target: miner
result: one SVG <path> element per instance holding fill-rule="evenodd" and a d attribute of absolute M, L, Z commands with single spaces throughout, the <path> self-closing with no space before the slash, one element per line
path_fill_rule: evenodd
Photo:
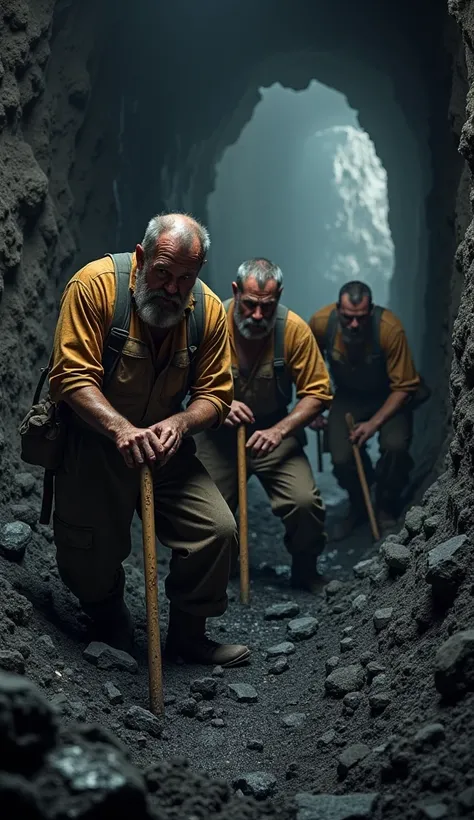
<path fill-rule="evenodd" d="M 59 574 L 93 621 L 95 638 L 123 649 L 131 649 L 133 634 L 132 618 L 124 600 L 124 562 L 131 550 L 130 526 L 138 505 L 140 467 L 146 463 L 153 467 L 156 530 L 159 541 L 171 550 L 170 571 L 165 585 L 171 608 L 165 654 L 189 662 L 233 666 L 250 656 L 246 646 L 215 643 L 206 635 L 206 619 L 224 614 L 232 550 L 236 548 L 236 524 L 225 502 L 195 453 L 193 435 L 205 429 L 218 429 L 229 413 L 233 392 L 226 314 L 220 300 L 198 278 L 210 244 L 207 230 L 192 218 L 179 213 L 153 217 L 125 268 L 126 326 L 113 329 L 120 299 L 117 260 L 108 256 L 89 263 L 72 277 L 63 294 L 55 337 L 50 383 L 51 397 L 67 408 L 67 442 L 62 465 L 56 474 L 54 530 Z"/>
<path fill-rule="evenodd" d="M 375 482 L 376 515 L 382 532 L 394 526 L 399 512 L 401 493 L 407 486 L 412 463 L 409 451 L 412 435 L 412 419 L 415 399 L 420 389 L 420 378 L 415 368 L 402 324 L 390 310 L 373 305 L 371 289 L 360 281 L 350 281 L 340 289 L 338 301 L 319 310 L 311 318 L 309 323 L 320 350 L 325 356 L 336 392 L 326 421 L 322 416 L 311 425 L 317 429 L 327 424 L 326 437 L 333 464 L 333 471 L 339 483 L 349 494 L 350 508 L 348 516 L 334 531 L 334 539 L 346 537 L 354 527 L 366 520 L 367 515 L 352 450 L 352 444 L 359 445 L 369 486 Z M 374 469 L 364 444 L 379 432 L 380 457 Z M 353 433 L 349 435 L 345 413 L 352 413 L 356 423 Z"/>
<path fill-rule="evenodd" d="M 256 475 L 269 497 L 274 514 L 282 520 L 285 528 L 285 544 L 292 557 L 291 584 L 296 588 L 315 591 L 320 580 L 317 569 L 317 558 L 325 546 L 325 509 L 303 448 L 306 441 L 304 429 L 331 401 L 328 371 L 308 326 L 301 318 L 280 303 L 283 287 L 283 277 L 280 268 L 267 259 L 255 258 L 242 263 L 232 284 L 233 298 L 225 302 L 230 338 L 235 395 L 229 415 L 221 428 L 208 429 L 197 436 L 197 453 L 234 513 L 238 502 L 237 455 L 237 427 L 243 423 L 246 427 L 247 476 Z M 296 388 L 297 403 L 289 413 L 288 408 L 292 400 L 293 384 Z"/>

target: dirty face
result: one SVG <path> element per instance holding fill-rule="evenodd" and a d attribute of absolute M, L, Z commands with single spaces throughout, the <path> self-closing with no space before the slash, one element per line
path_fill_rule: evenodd
<path fill-rule="evenodd" d="M 366 342 L 371 330 L 371 325 L 370 318 L 372 314 L 372 310 L 368 296 L 364 296 L 363 300 L 357 305 L 352 304 L 347 294 L 343 294 L 338 310 L 339 320 L 341 327 L 343 340 L 345 344 L 352 345 L 357 345 Z"/>
<path fill-rule="evenodd" d="M 153 259 L 146 259 L 142 245 L 136 247 L 137 268 L 136 283 L 134 296 L 138 314 L 144 322 L 154 327 L 162 329 L 172 327 L 180 321 L 188 304 L 189 296 L 204 261 L 202 254 L 200 240 L 196 237 L 188 246 L 177 234 L 164 234 L 159 237 Z"/>
<path fill-rule="evenodd" d="M 237 329 L 244 338 L 258 340 L 268 335 L 272 330 L 275 324 L 277 307 L 281 292 L 274 280 L 268 280 L 262 289 L 254 277 L 250 277 L 245 281 L 242 292 L 235 282 L 232 284 L 235 302 L 234 307 L 234 319 Z"/>

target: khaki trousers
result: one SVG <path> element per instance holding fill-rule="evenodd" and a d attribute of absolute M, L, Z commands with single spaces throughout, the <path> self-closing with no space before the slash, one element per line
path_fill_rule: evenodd
<path fill-rule="evenodd" d="M 247 454 L 247 476 L 256 475 L 269 497 L 273 513 L 282 520 L 285 528 L 285 544 L 291 555 L 318 556 L 325 547 L 326 537 L 324 530 L 325 508 L 319 492 L 316 487 L 310 466 L 300 443 L 296 437 L 288 437 L 271 454 L 255 458 Z M 237 448 L 237 429 L 223 427 L 214 432 L 206 431 L 195 437 L 198 455 L 234 514 L 238 504 Z"/>
<path fill-rule="evenodd" d="M 374 469 L 365 447 L 361 448 L 361 455 L 369 486 L 376 482 L 376 503 L 383 509 L 397 514 L 400 503 L 400 497 L 407 485 L 413 464 L 409 451 L 412 435 L 413 411 L 400 410 L 381 427 L 379 434 L 380 459 Z M 351 412 L 356 422 L 366 421 L 382 406 L 386 397 L 371 397 L 337 390 L 328 415 L 327 442 L 332 459 L 334 474 L 342 488 L 348 491 L 352 504 L 356 507 L 365 508 L 344 414 Z"/>
<path fill-rule="evenodd" d="M 124 593 L 124 574 L 122 563 L 129 555 L 131 547 L 130 528 L 135 509 L 139 509 L 140 470 L 128 468 L 112 442 L 99 435 L 71 426 L 68 432 L 68 440 L 64 462 L 56 477 L 55 488 L 54 532 L 59 573 L 64 582 L 84 606 L 98 604 Z M 184 612 L 204 617 L 221 615 L 227 608 L 227 587 L 232 557 L 237 548 L 236 527 L 233 517 L 210 477 L 195 455 L 193 440 L 187 440 L 165 466 L 154 470 L 155 510 L 156 533 L 160 542 L 172 550 L 169 575 L 166 580 L 166 593 L 173 606 Z"/>

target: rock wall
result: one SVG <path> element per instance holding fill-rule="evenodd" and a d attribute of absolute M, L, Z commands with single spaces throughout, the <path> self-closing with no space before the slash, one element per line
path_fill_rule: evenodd
<path fill-rule="evenodd" d="M 121 23 L 112 2 L 56 0 L 3 0 L 0 15 L 0 324 L 2 336 L 0 367 L 0 470 L 2 477 L 0 509 L 19 495 L 14 477 L 19 467 L 17 426 L 30 404 L 40 368 L 47 363 L 60 290 L 66 271 L 90 254 L 106 252 L 115 242 L 116 211 L 112 184 L 118 147 L 119 87 L 111 79 L 111 71 L 120 83 L 116 64 L 114 38 Z"/>

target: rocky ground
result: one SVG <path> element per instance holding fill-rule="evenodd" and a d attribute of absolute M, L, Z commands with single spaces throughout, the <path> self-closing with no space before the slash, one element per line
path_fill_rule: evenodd
<path fill-rule="evenodd" d="M 434 490 L 408 514 L 403 529 L 380 545 L 371 545 L 369 534 L 363 531 L 337 550 L 330 543 L 323 566 L 329 581 L 316 598 L 289 590 L 286 557 L 279 523 L 272 518 L 261 492 L 253 487 L 250 526 L 252 565 L 251 607 L 240 605 L 237 579 L 231 583 L 231 602 L 227 615 L 212 625 L 215 636 L 249 643 L 254 651 L 249 666 L 233 670 L 164 665 L 166 714 L 163 724 L 149 714 L 144 597 L 138 524 L 134 552 L 127 568 L 127 594 L 138 628 L 137 661 L 87 645 L 85 622 L 57 576 L 50 530 L 33 523 L 38 503 L 38 484 L 29 473 L 16 475 L 17 502 L 1 531 L 0 588 L 0 667 L 35 682 L 38 688 L 24 695 L 2 676 L 0 683 L 0 736 L 25 733 L 24 719 L 13 721 L 6 703 L 10 698 L 46 723 L 47 731 L 36 729 L 23 742 L 30 751 L 40 741 L 45 747 L 37 757 L 30 801 L 40 795 L 41 817 L 106 817 L 127 799 L 136 816 L 168 818 L 221 817 L 341 818 L 463 818 L 474 812 L 474 653 L 472 548 L 469 535 L 439 530 L 441 509 L 433 509 Z M 28 773 L 23 757 L 6 752 L 1 758 L 0 792 L 10 790 L 11 800 L 26 799 L 26 791 L 10 784 Z M 164 579 L 167 555 L 160 553 L 159 572 Z M 163 634 L 166 627 L 166 601 L 161 590 Z M 55 742 L 52 726 L 57 718 L 62 728 Z M 95 799 L 99 814 L 88 814 Z"/>

